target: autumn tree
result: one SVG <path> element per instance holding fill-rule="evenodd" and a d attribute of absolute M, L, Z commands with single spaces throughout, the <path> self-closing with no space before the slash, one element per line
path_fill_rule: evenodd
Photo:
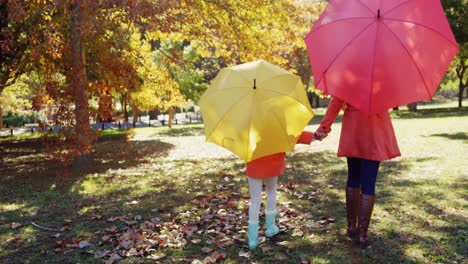
<path fill-rule="evenodd" d="M 468 66 L 468 20 L 467 16 L 468 12 L 468 0 L 443 0 L 442 3 L 444 7 L 445 12 L 449 22 L 456 39 L 460 47 L 460 50 L 455 59 L 454 62 L 456 69 L 457 76 L 459 80 L 459 85 L 458 106 L 462 108 L 463 93 L 468 85 L 468 74 L 467 70 Z"/>
<path fill-rule="evenodd" d="M 38 94 L 51 100 L 59 109 L 56 119 L 76 146 L 75 154 L 81 157 L 90 150 L 90 118 L 98 115 L 90 115 L 90 101 L 97 100 L 97 111 L 103 113 L 101 119 L 112 114 L 110 102 L 117 97 L 123 101 L 124 108 L 128 103 L 136 112 L 148 110 L 157 104 L 171 112 L 176 105 L 188 98 L 195 100 L 204 87 L 193 85 L 209 81 L 215 74 L 215 70 L 228 65 L 262 58 L 282 66 L 287 66 L 289 58 L 302 43 L 303 32 L 292 26 L 301 24 L 304 28 L 312 26 L 300 20 L 291 22 L 299 9 L 294 3 L 298 1 L 228 0 L 224 1 L 192 0 L 175 1 L 169 0 L 154 1 L 146 0 L 125 1 L 105 0 L 51 0 L 37 1 L 3 0 L 0 4 L 0 34 L 1 60 L 0 91 L 13 83 L 20 74 L 36 71 L 42 75 L 46 93 Z M 172 65 L 176 70 L 172 71 L 168 65 L 150 62 L 146 50 L 151 35 L 157 35 L 152 40 L 190 43 L 189 62 L 184 59 Z M 212 66 L 211 74 L 188 75 L 194 65 L 207 71 Z M 141 35 L 137 46 L 132 44 L 134 33 Z M 36 102 L 43 101 L 34 96 Z"/>
<path fill-rule="evenodd" d="M 41 42 L 37 41 L 40 33 L 39 29 L 43 23 L 43 11 L 51 7 L 49 3 L 33 1 L 5 0 L 0 0 L 0 96 L 5 88 L 13 84 L 21 75 L 27 71 L 31 61 L 30 55 L 34 53 L 34 50 L 43 47 Z M 5 106 L 0 103 L 0 129 L 3 125 L 2 118 Z"/>

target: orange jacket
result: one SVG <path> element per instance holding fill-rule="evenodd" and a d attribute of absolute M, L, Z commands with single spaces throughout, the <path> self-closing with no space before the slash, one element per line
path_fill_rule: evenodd
<path fill-rule="evenodd" d="M 321 122 L 317 132 L 322 132 L 329 133 L 331 130 L 331 126 L 339 112 L 344 106 L 344 113 L 342 121 L 342 126 L 337 156 L 341 157 L 349 157 L 360 158 L 379 161 L 390 159 L 400 155 L 400 153 L 388 111 L 375 114 L 370 114 L 362 112 L 350 105 L 337 98 L 332 98 L 325 115 Z"/>
<path fill-rule="evenodd" d="M 266 178 L 278 176 L 284 172 L 285 168 L 285 152 L 281 152 L 259 158 L 251 161 L 246 164 L 246 172 L 247 176 L 257 178 Z M 314 133 L 310 132 L 304 131 L 299 138 L 297 143 L 302 144 L 310 144 L 314 138 Z"/>

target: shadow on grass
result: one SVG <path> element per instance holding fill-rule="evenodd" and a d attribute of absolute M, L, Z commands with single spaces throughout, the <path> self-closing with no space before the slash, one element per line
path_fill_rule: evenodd
<path fill-rule="evenodd" d="M 403 119 L 407 119 L 436 118 L 451 117 L 468 116 L 468 107 L 456 108 L 450 107 L 452 108 L 437 108 L 423 109 L 419 109 L 415 112 L 411 112 L 406 110 L 399 110 L 391 112 L 392 116 L 396 116 Z"/>
<path fill-rule="evenodd" d="M 167 129 L 159 131 L 152 136 L 161 136 L 176 137 L 191 136 L 195 136 L 204 135 L 205 131 L 204 132 L 204 127 L 201 125 L 188 125 L 190 126 L 185 126 L 177 127 L 177 129 Z"/>
<path fill-rule="evenodd" d="M 429 136 L 434 137 L 442 137 L 453 140 L 460 140 L 463 142 L 467 143 L 468 141 L 468 133 L 464 132 L 460 132 L 456 133 L 448 134 L 450 133 L 433 134 Z"/>
<path fill-rule="evenodd" d="M 165 152 L 172 146 L 156 141 L 135 142 L 125 157 L 119 158 L 119 153 L 123 151 L 104 140 L 96 148 L 95 158 L 100 162 L 91 173 L 101 174 L 110 169 L 114 170 L 123 169 L 108 180 L 108 175 L 97 175 L 90 178 L 78 188 L 37 190 L 30 194 L 22 190 L 18 193 L 24 196 L 19 201 L 24 202 L 24 206 L 6 215 L 9 221 L 27 223 L 33 220 L 55 226 L 61 226 L 63 219 L 72 218 L 71 231 L 61 233 L 67 238 L 86 237 L 97 246 L 104 230 L 115 225 L 119 228 L 126 227 L 120 222 L 112 223 L 105 220 L 117 216 L 140 216 L 144 221 L 158 216 L 163 221 L 183 226 L 188 224 L 198 226 L 200 231 L 206 227 L 199 224 L 208 211 L 209 219 L 217 218 L 227 204 L 243 212 L 236 216 L 242 221 L 242 231 L 246 232 L 248 204 L 248 191 L 243 162 L 236 159 L 164 160 Z M 371 225 L 372 246 L 366 250 L 356 249 L 344 234 L 346 223 L 345 215 L 344 192 L 346 177 L 346 161 L 338 158 L 334 152 L 325 151 L 318 153 L 299 153 L 287 156 L 287 168 L 285 173 L 279 177 L 278 188 L 280 200 L 278 206 L 282 211 L 280 219 L 292 222 L 287 231 L 266 242 L 270 250 L 263 252 L 257 249 L 249 261 L 239 256 L 239 250 L 246 251 L 244 242 L 236 241 L 233 246 L 222 249 L 231 263 L 244 263 L 250 261 L 258 263 L 300 263 L 306 261 L 325 263 L 420 263 L 407 254 L 406 247 L 414 244 L 435 245 L 429 236 L 403 230 L 395 229 L 394 236 L 378 236 L 378 225 Z M 34 235 L 28 239 L 15 239 L 5 242 L 5 247 L 10 252 L 3 256 L 7 263 L 32 262 L 42 259 L 57 263 L 94 263 L 99 261 L 77 249 L 65 254 L 53 253 L 55 239 L 50 239 L 51 232 L 34 229 Z M 378 180 L 379 197 L 377 205 L 407 202 L 394 190 L 399 188 L 409 192 L 419 184 L 436 187 L 438 183 L 427 181 L 419 182 L 398 178 L 412 170 L 410 166 L 432 158 L 422 158 L 415 160 L 389 161 L 382 164 Z M 175 263 L 189 263 L 193 258 L 204 259 L 207 255 L 201 251 L 201 247 L 214 247 L 203 242 L 198 245 L 191 245 L 178 251 L 168 248 L 156 249 L 168 255 L 163 261 Z M 462 216 L 453 213 L 445 226 L 429 227 L 438 232 L 456 232 L 457 228 L 466 229 L 466 224 L 460 223 Z M 454 252 L 432 257 L 443 262 L 456 259 L 453 254 L 463 254 L 462 235 L 456 241 L 449 238 L 447 245 L 454 248 Z M 436 216 L 444 208 L 426 203 L 415 196 L 411 196 L 408 202 L 413 203 Z M 83 185 L 94 183 L 99 190 L 92 195 L 86 194 L 87 190 Z M 144 172 L 139 176 L 127 175 L 126 168 L 140 169 Z M 391 212 L 389 217 L 396 222 L 402 213 L 399 207 L 393 208 L 397 213 Z M 209 235 L 196 236 L 202 241 L 208 241 L 217 231 Z M 35 215 L 28 215 L 31 206 L 39 208 Z M 300 229 L 305 235 L 293 236 L 294 229 Z M 19 231 L 9 230 L 7 236 L 15 237 Z M 152 166 L 150 173 L 143 165 L 149 162 Z M 144 158 L 147 154 L 156 156 L 152 161 Z M 103 215 L 101 220 L 94 219 L 94 215 Z M 322 225 L 323 219 L 335 219 Z M 25 181 L 26 188 L 30 188 L 31 182 Z M 184 216 L 188 211 L 190 215 L 188 221 Z M 132 153 L 137 156 L 124 158 Z M 433 196 L 443 200 L 445 196 Z M 159 150 L 159 156 L 153 152 Z M 18 200 L 9 199 L 12 203 Z M 136 262 L 142 260 L 135 257 Z M 14 187 L 11 181 L 10 188 Z"/>
<path fill-rule="evenodd" d="M 93 150 L 89 155 L 92 164 L 85 170 L 76 175 L 63 176 L 62 166 L 57 162 L 46 158 L 41 152 L 43 147 L 40 139 L 30 139 L 6 140 L 0 141 L 1 162 L 0 171 L 0 182 L 1 204 L 10 209 L 0 208 L 0 229 L 3 230 L 0 235 L 12 238 L 4 243 L 1 247 L 14 253 L 10 256 L 5 257 L 0 252 L 0 263 L 36 263 L 44 252 L 51 252 L 50 259 L 54 261 L 69 263 L 68 257 L 59 254 L 55 255 L 51 246 L 50 231 L 45 231 L 30 225 L 31 221 L 47 227 L 54 227 L 56 234 L 62 228 L 64 219 L 73 219 L 79 215 L 87 216 L 91 219 L 91 213 L 79 213 L 83 208 L 95 205 L 100 208 L 101 201 L 96 197 L 88 196 L 77 187 L 84 181 L 83 175 L 103 174 L 109 171 L 116 171 L 103 181 L 103 185 L 112 181 L 112 177 L 124 170 L 138 167 L 151 162 L 148 157 L 155 158 L 164 157 L 173 146 L 169 144 L 156 140 L 128 142 L 124 139 L 124 135 L 114 135 L 107 137 L 103 137 L 94 144 Z M 131 186 L 126 186 L 113 193 L 103 203 L 107 203 L 115 197 L 124 197 L 131 192 Z M 24 224 L 23 230 L 12 230 L 9 225 L 14 222 Z M 70 239 L 79 235 L 83 231 L 79 231 L 64 234 Z M 28 261 L 29 255 L 24 252 L 35 252 L 37 255 Z M 87 220 L 73 222 L 77 225 L 86 225 Z M 81 262 L 82 254 L 77 254 L 76 261 Z M 14 236 L 23 232 L 30 234 L 23 236 Z M 93 223 L 97 228 L 100 223 Z"/>

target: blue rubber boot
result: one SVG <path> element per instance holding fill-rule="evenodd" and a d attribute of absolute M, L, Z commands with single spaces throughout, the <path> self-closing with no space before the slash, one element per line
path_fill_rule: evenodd
<path fill-rule="evenodd" d="M 265 213 L 266 223 L 266 229 L 265 233 L 266 237 L 272 237 L 279 233 L 279 229 L 277 225 L 276 227 L 275 220 L 276 222 L 276 212 L 271 212 L 273 213 Z"/>
<path fill-rule="evenodd" d="M 249 249 L 253 250 L 254 249 L 257 247 L 258 243 L 258 236 L 259 226 L 258 222 L 256 223 L 252 223 L 254 224 L 249 223 L 248 228 L 248 243 Z"/>

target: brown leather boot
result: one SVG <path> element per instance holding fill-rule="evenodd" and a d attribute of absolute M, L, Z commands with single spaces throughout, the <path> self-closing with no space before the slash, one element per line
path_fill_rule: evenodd
<path fill-rule="evenodd" d="M 370 221 L 372 213 L 375 200 L 375 195 L 371 195 L 363 194 L 361 196 L 360 203 L 360 207 L 358 219 L 358 226 L 357 230 L 358 235 L 356 241 L 359 245 L 363 248 L 367 247 L 368 243 L 368 239 L 367 234 L 368 228 Z"/>
<path fill-rule="evenodd" d="M 357 230 L 357 220 L 359 212 L 359 208 L 361 192 L 360 188 L 348 187 L 346 187 L 346 203 L 347 225 L 348 223 L 347 233 L 348 237 L 353 238 L 356 236 Z"/>

